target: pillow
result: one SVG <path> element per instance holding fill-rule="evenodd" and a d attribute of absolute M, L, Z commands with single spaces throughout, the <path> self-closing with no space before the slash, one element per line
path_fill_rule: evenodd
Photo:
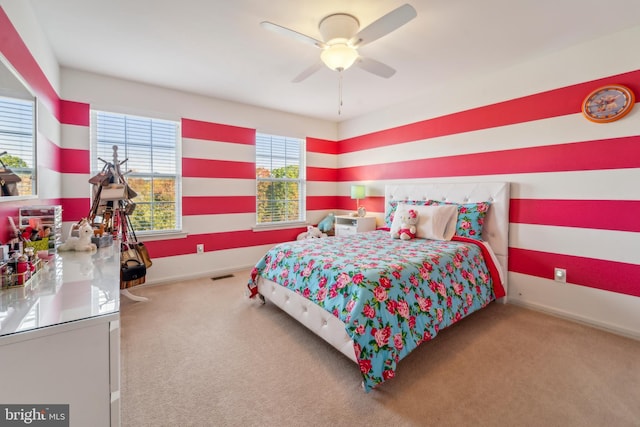
<path fill-rule="evenodd" d="M 395 215 L 395 212 L 399 204 L 424 206 L 425 205 L 429 205 L 433 202 L 430 200 L 392 200 L 387 203 L 385 211 L 385 223 L 388 227 L 392 227 Z"/>
<path fill-rule="evenodd" d="M 458 212 L 456 205 L 444 205 L 440 206 L 432 205 L 417 205 L 407 204 L 402 202 L 397 205 L 393 221 L 390 230 L 392 236 L 400 230 L 402 222 L 401 219 L 402 213 L 411 209 L 415 210 L 418 214 L 418 223 L 416 227 L 416 236 L 420 238 L 436 240 L 451 240 L 456 231 L 456 223 Z"/>
<path fill-rule="evenodd" d="M 484 221 L 491 204 L 490 202 L 484 202 L 460 204 L 435 201 L 434 200 L 433 205 L 453 205 L 458 207 L 458 213 L 456 229 L 456 235 L 482 241 L 482 234 L 484 223 Z"/>
<path fill-rule="evenodd" d="M 417 211 L 419 220 L 416 234 L 418 238 L 422 238 L 436 240 L 451 240 L 456 231 L 456 225 L 458 214 L 458 208 L 454 205 L 430 205 L 428 206 L 412 206 L 411 208 Z"/>

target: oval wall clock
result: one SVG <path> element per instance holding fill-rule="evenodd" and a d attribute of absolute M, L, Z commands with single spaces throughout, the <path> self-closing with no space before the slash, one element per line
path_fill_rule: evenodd
<path fill-rule="evenodd" d="M 634 105 L 635 99 L 633 92 L 628 87 L 621 85 L 608 85 L 597 89 L 589 94 L 583 102 L 582 109 L 583 114 L 588 120 L 599 123 L 605 123 L 614 121 L 620 119 L 630 112 Z"/>

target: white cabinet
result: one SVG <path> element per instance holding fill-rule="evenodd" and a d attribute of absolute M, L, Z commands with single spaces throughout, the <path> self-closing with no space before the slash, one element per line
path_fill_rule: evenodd
<path fill-rule="evenodd" d="M 335 217 L 335 234 L 336 236 L 353 234 L 361 232 L 372 231 L 376 229 L 376 218 L 372 216 L 370 217 L 355 217 L 347 215 L 339 215 Z"/>
<path fill-rule="evenodd" d="M 110 349 L 119 347 L 119 321 L 112 316 L 112 320 L 104 319 L 91 319 L 48 328 L 35 336 L 24 336 L 14 342 L 0 344 L 0 369 L 3 386 L 0 392 L 0 398 L 3 404 L 37 405 L 44 404 L 68 404 L 70 425 L 99 426 L 108 426 L 119 425 L 119 374 L 119 354 Z"/>
<path fill-rule="evenodd" d="M 116 247 L 107 247 L 92 253 L 69 252 L 59 253 L 24 287 L 0 290 L 0 402 L 4 404 L 35 405 L 60 404 L 69 405 L 69 420 L 71 426 L 120 426 L 120 377 L 119 252 Z M 3 419 L 0 413 L 0 426 Z"/>

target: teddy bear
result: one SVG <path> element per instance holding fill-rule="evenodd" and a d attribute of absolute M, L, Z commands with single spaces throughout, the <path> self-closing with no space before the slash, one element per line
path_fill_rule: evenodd
<path fill-rule="evenodd" d="M 400 228 L 397 234 L 393 236 L 402 240 L 410 240 L 416 237 L 417 228 L 418 220 L 418 212 L 413 209 L 409 209 L 401 214 L 401 224 Z"/>
<path fill-rule="evenodd" d="M 327 237 L 327 234 L 320 231 L 320 229 L 312 226 L 308 226 L 306 232 L 302 232 L 297 236 L 297 240 L 302 240 L 307 239 L 318 238 Z"/>
<path fill-rule="evenodd" d="M 72 226 L 69 236 L 65 242 L 58 247 L 58 251 L 93 251 L 97 250 L 97 246 L 90 240 L 94 236 L 93 228 L 85 218 L 76 225 Z M 77 236 L 73 235 L 77 233 Z"/>

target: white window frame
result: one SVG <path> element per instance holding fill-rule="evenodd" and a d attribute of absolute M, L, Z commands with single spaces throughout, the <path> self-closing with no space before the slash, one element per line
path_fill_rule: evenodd
<path fill-rule="evenodd" d="M 300 138 L 276 135 L 266 133 L 256 132 L 256 228 L 273 228 L 299 226 L 306 223 L 306 139 Z M 260 222 L 259 217 L 259 205 L 260 203 L 258 189 L 260 184 L 266 182 L 277 182 L 298 183 L 298 198 L 296 202 L 299 207 L 298 218 L 281 220 Z M 276 178 L 274 177 L 262 178 L 258 176 L 258 169 L 261 165 L 266 166 L 265 162 L 270 162 L 270 170 L 297 164 L 299 173 L 297 178 Z M 286 147 L 296 143 L 298 154 L 297 156 L 288 154 Z M 274 154 L 272 148 L 274 143 L 279 144 L 281 149 L 284 147 L 285 154 Z M 271 156 L 265 155 L 266 145 L 271 145 Z"/>
<path fill-rule="evenodd" d="M 132 167 L 133 161 L 128 161 L 122 164 L 122 171 L 126 178 L 147 178 L 152 180 L 156 178 L 175 178 L 174 208 L 175 222 L 173 229 L 161 229 L 141 230 L 135 229 L 137 235 L 145 237 L 178 234 L 182 234 L 182 184 L 180 143 L 181 139 L 181 129 L 180 122 L 176 120 L 169 120 L 110 111 L 91 109 L 91 165 L 92 175 L 97 174 L 105 164 L 99 158 L 105 161 L 113 162 L 112 154 L 101 158 L 98 149 L 98 141 L 97 128 L 98 124 L 97 115 L 102 114 L 117 116 L 127 119 L 148 121 L 175 125 L 175 168 L 173 173 L 160 170 L 149 164 L 150 172 L 141 172 Z M 142 144 L 129 141 L 118 141 L 118 158 L 121 162 L 131 156 L 129 152 L 134 147 L 139 150 Z M 154 205 L 155 201 L 143 202 L 134 198 L 133 202 L 137 204 L 147 204 Z M 151 152 L 153 149 L 153 139 L 148 142 Z"/>
<path fill-rule="evenodd" d="M 36 138 L 36 103 L 34 98 L 18 98 L 0 94 L 0 121 L 4 124 L 0 129 L 0 152 L 24 161 L 27 167 L 20 167 L 10 164 L 5 165 L 21 177 L 22 181 L 18 183 L 19 196 L 11 196 L 13 200 L 18 197 L 28 198 L 36 195 L 37 191 Z M 0 200 L 10 200 L 3 196 Z"/>

